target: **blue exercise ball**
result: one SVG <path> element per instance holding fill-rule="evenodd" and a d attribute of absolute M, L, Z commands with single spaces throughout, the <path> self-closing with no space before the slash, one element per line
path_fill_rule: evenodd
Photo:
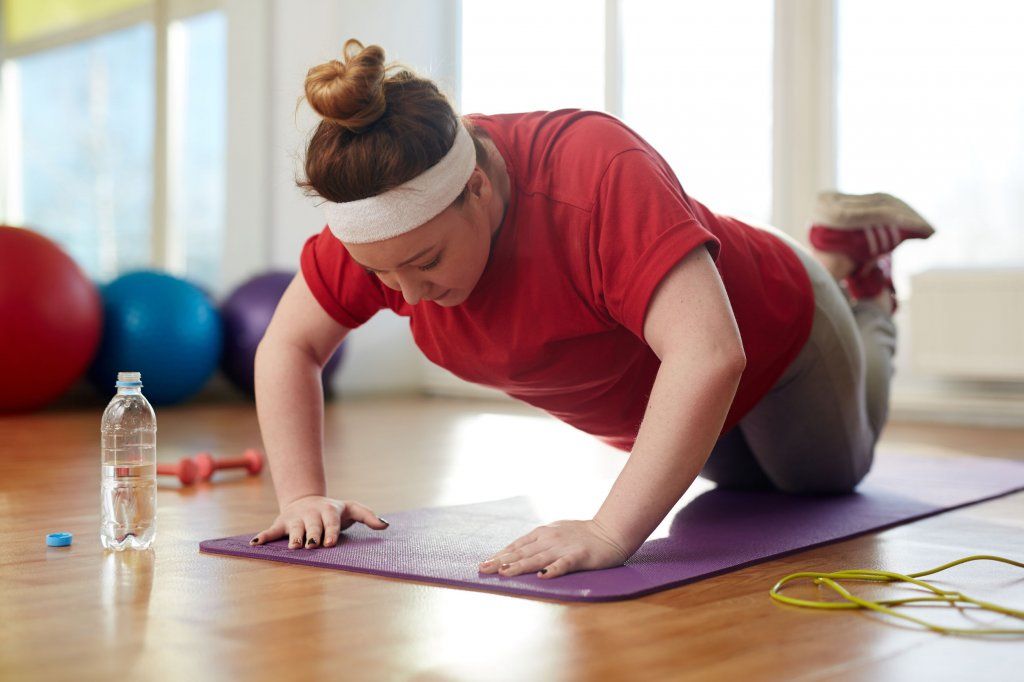
<path fill-rule="evenodd" d="M 226 298 L 220 308 L 224 329 L 224 349 L 222 357 L 222 368 L 225 374 L 236 386 L 250 395 L 254 395 L 254 365 L 256 350 L 266 331 L 280 300 L 296 273 L 285 271 L 272 271 L 251 278 L 239 286 Z M 325 395 L 331 396 L 331 380 L 342 359 L 344 346 L 343 342 L 325 365 L 322 374 L 322 379 Z"/>
<path fill-rule="evenodd" d="M 110 393 L 119 371 L 141 371 L 145 395 L 155 405 L 168 405 L 183 401 L 199 391 L 217 368 L 221 356 L 223 335 L 221 317 L 209 295 L 192 283 L 162 272 L 143 270 L 122 275 L 100 289 L 104 307 L 104 327 L 100 348 L 87 376 L 100 393 Z"/>

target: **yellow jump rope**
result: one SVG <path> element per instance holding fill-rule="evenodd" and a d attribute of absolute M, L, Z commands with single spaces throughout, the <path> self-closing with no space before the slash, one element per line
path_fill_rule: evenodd
<path fill-rule="evenodd" d="M 1000 562 L 1022 568 L 1024 564 L 1007 558 L 990 555 L 972 555 L 948 563 L 932 569 L 906 575 L 889 571 L 862 569 L 844 570 L 830 573 L 814 572 L 801 572 L 788 575 L 777 582 L 770 591 L 771 598 L 782 603 L 800 607 L 830 610 L 866 609 L 911 621 L 935 632 L 958 635 L 1024 635 L 1024 629 L 994 628 L 958 628 L 941 626 L 897 611 L 890 607 L 933 602 L 943 602 L 954 609 L 966 606 L 1007 615 L 1024 620 L 1024 611 L 1014 609 L 972 598 L 960 592 L 944 590 L 919 579 L 967 562 L 984 560 Z M 874 601 L 855 596 L 840 584 L 841 580 L 889 583 L 910 583 L 930 592 L 932 596 L 924 596 Z M 811 580 L 814 584 L 827 586 L 844 598 L 846 602 L 799 599 L 781 594 L 783 587 L 789 583 L 800 580 Z"/>

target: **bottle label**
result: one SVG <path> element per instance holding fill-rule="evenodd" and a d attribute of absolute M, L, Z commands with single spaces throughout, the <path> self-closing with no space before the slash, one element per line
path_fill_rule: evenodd
<path fill-rule="evenodd" d="M 136 478 L 153 477 L 156 473 L 156 468 L 155 464 L 135 464 L 131 465 L 102 465 L 102 475 L 106 478 Z"/>

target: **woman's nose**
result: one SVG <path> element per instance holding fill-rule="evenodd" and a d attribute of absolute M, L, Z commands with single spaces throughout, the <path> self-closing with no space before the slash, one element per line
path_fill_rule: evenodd
<path fill-rule="evenodd" d="M 411 278 L 398 276 L 396 279 L 403 296 L 408 304 L 415 305 L 422 299 L 424 290 L 428 287 L 425 283 L 417 281 Z"/>
<path fill-rule="evenodd" d="M 416 305 L 419 301 L 421 299 L 421 295 L 417 292 L 415 292 L 407 288 L 403 287 L 402 292 L 403 296 L 408 304 L 412 305 Z"/>

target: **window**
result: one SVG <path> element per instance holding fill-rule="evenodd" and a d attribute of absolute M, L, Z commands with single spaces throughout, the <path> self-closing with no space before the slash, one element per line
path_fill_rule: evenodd
<path fill-rule="evenodd" d="M 616 3 L 575 0 L 571 2 L 525 2 L 510 6 L 479 0 L 463 0 L 461 90 L 463 112 L 503 113 L 571 107 L 602 110 L 611 102 L 611 111 L 651 143 L 669 162 L 686 191 L 713 210 L 766 222 L 771 221 L 773 4 L 771 0 L 725 0 L 716 3 L 678 2 L 670 0 L 620 0 Z M 606 55 L 612 55 L 614 74 L 606 73 Z"/>
<path fill-rule="evenodd" d="M 92 278 L 103 283 L 128 270 L 147 267 L 163 268 L 215 290 L 221 283 L 225 215 L 226 17 L 216 1 L 183 3 L 175 0 L 4 0 L 3 129 L 2 220 L 31 227 L 60 243 Z M 157 102 L 166 91 L 166 126 L 158 130 Z M 166 31 L 166 42 L 157 38 Z"/>
<path fill-rule="evenodd" d="M 170 258 L 173 268 L 215 289 L 219 286 L 223 249 L 222 236 L 225 217 L 226 21 L 222 12 L 210 12 L 171 24 L 170 38 L 171 69 L 169 100 L 176 103 L 170 110 L 168 144 L 169 166 L 169 228 L 174 243 L 179 245 Z"/>
<path fill-rule="evenodd" d="M 478 113 L 491 114 L 567 108 L 602 109 L 604 101 L 604 74 L 600 67 L 605 61 L 603 3 L 592 0 L 523 0 L 512 5 L 485 0 L 462 0 L 461 113 Z"/>
<path fill-rule="evenodd" d="M 1024 260 L 1024 94 L 1024 44 L 1019 39 L 1024 20 L 1024 5 L 996 0 L 977 0 L 966 12 L 962 3 L 911 0 L 895 3 L 878 0 L 841 0 L 838 7 L 838 186 L 843 191 L 857 193 L 885 191 L 903 198 L 934 224 L 938 231 L 926 244 L 913 241 L 901 247 L 894 264 L 898 289 L 907 290 L 910 274 L 935 266 L 1020 265 Z"/>
<path fill-rule="evenodd" d="M 767 223 L 771 221 L 773 4 L 771 0 L 720 0 L 716 2 L 681 2 L 670 0 L 625 0 L 621 1 L 623 120 L 640 134 L 666 158 L 686 192 L 714 211 Z"/>
<path fill-rule="evenodd" d="M 35 229 L 61 244 L 83 269 L 96 280 L 113 278 L 119 270 L 146 266 L 150 262 L 153 126 L 153 29 L 148 25 L 139 25 L 89 40 L 27 56 L 5 65 L 4 93 L 8 110 L 6 139 L 10 140 L 6 177 L 8 182 L 8 220 Z"/>

